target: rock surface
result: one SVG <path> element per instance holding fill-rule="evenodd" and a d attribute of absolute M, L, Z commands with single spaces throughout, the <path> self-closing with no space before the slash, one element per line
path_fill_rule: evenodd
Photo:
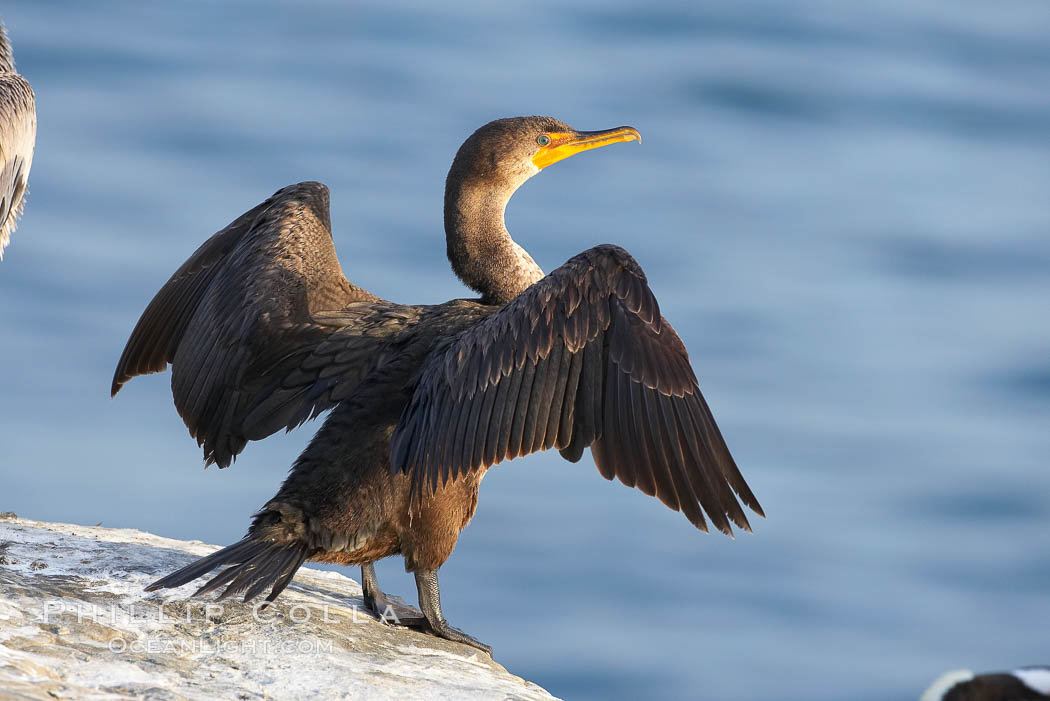
<path fill-rule="evenodd" d="M 208 544 L 170 540 L 139 531 L 38 522 L 0 513 L 0 698 L 51 699 L 282 699 L 291 698 L 416 699 L 552 699 L 543 689 L 512 675 L 481 652 L 410 630 L 378 622 L 363 611 L 359 584 L 337 573 L 302 568 L 291 585 L 271 607 L 262 610 L 236 600 L 188 599 L 195 585 L 146 595 L 145 584 L 216 549 Z"/>

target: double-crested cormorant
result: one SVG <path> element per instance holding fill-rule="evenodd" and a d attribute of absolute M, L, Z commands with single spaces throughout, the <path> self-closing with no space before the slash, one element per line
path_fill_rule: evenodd
<path fill-rule="evenodd" d="M 517 187 L 543 168 L 580 151 L 641 138 L 633 127 L 582 133 L 551 117 L 498 119 L 480 128 L 461 145 L 447 177 L 445 200 L 447 250 L 454 272 L 482 298 L 419 306 L 391 303 L 353 285 L 344 276 L 332 244 L 327 187 L 308 182 L 286 187 L 224 228 L 197 250 L 162 288 L 141 316 L 117 366 L 111 392 L 136 375 L 164 370 L 171 362 L 174 403 L 210 463 L 228 466 L 245 444 L 333 409 L 275 496 L 256 514 L 246 538 L 150 585 L 150 589 L 181 586 L 219 566 L 227 567 L 197 592 L 226 588 L 220 598 L 243 593 L 245 602 L 270 587 L 269 602 L 285 588 L 304 559 L 361 566 L 365 603 L 380 616 L 389 604 L 377 584 L 372 562 L 399 553 L 416 579 L 422 616 L 406 621 L 448 639 L 491 650 L 446 622 L 441 611 L 437 575 L 476 509 L 480 481 L 490 465 L 551 447 L 575 462 L 589 446 L 600 473 L 656 497 L 706 532 L 703 510 L 718 529 L 731 534 L 730 523 L 751 530 L 736 496 L 760 515 L 760 506 L 735 465 L 696 383 L 683 343 L 659 310 L 641 268 L 625 250 L 605 244 L 579 254 L 547 276 L 504 227 L 504 208 Z"/>
<path fill-rule="evenodd" d="M 34 94 L 28 82 L 16 72 L 12 51 L 4 26 L 0 22 L 0 259 L 21 214 L 35 145 L 36 122 Z"/>

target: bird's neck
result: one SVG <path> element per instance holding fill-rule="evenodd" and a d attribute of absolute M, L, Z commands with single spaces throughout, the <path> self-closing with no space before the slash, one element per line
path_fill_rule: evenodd
<path fill-rule="evenodd" d="M 445 196 L 445 226 L 448 256 L 455 274 L 469 287 L 482 295 L 482 301 L 488 304 L 505 304 L 517 296 L 532 284 L 544 277 L 544 273 L 527 252 L 513 240 L 505 225 L 504 214 L 506 206 L 516 187 L 505 186 L 487 181 L 466 179 L 455 183 L 450 177 Z"/>

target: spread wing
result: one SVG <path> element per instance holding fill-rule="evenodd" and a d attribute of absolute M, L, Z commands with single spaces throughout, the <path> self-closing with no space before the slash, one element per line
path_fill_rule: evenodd
<path fill-rule="evenodd" d="M 384 301 L 350 283 L 343 274 L 331 238 L 328 189 L 320 183 L 306 182 L 284 188 L 210 238 L 175 273 L 151 301 L 132 332 L 115 371 L 111 390 L 114 396 L 125 382 L 136 375 L 162 371 L 171 363 L 174 404 L 192 434 L 204 448 L 205 460 L 226 467 L 249 441 L 262 438 L 282 428 L 292 428 L 343 399 L 364 375 L 386 336 L 378 331 L 412 321 L 412 309 Z"/>
<path fill-rule="evenodd" d="M 452 344 L 429 356 L 411 401 L 392 436 L 393 469 L 412 473 L 416 489 L 429 489 L 470 471 L 482 470 L 501 461 L 554 447 L 568 460 L 577 461 L 588 445 L 601 474 L 659 498 L 667 507 L 682 511 L 696 527 L 706 531 L 703 509 L 718 529 L 730 534 L 729 520 L 750 531 L 748 521 L 734 494 L 760 515 L 762 510 L 734 462 L 699 389 L 682 341 L 661 314 L 642 270 L 624 249 L 601 245 L 576 256 L 488 318 L 459 335 Z"/>
<path fill-rule="evenodd" d="M 35 143 L 36 121 L 34 94 L 28 82 L 15 72 L 9 45 L 2 25 L 0 25 L 0 260 L 23 209 L 28 179 L 33 157 Z"/>

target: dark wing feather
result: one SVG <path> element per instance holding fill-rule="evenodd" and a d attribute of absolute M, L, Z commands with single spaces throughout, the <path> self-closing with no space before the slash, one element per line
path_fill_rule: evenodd
<path fill-rule="evenodd" d="M 761 515 L 762 509 L 738 470 L 700 392 L 683 343 L 662 315 L 640 267 L 626 252 L 616 246 L 599 246 L 576 256 L 494 314 L 464 332 L 428 357 L 412 398 L 395 431 L 392 444 L 393 470 L 411 473 L 417 489 L 433 489 L 437 484 L 512 458 L 553 447 L 574 462 L 589 445 L 601 475 L 634 486 L 684 514 L 695 526 L 706 531 L 704 513 L 718 529 L 731 534 L 730 523 L 751 530 L 739 500 Z"/>
<path fill-rule="evenodd" d="M 334 249 L 330 230 L 328 189 L 320 183 L 305 182 L 282 189 L 210 238 L 180 267 L 149 304 L 132 333 L 117 365 L 111 390 L 114 395 L 126 381 L 137 375 L 162 371 L 171 363 L 173 401 L 191 433 L 203 447 L 206 460 L 226 467 L 250 440 L 260 439 L 282 429 L 296 426 L 343 399 L 365 374 L 394 326 L 407 324 L 416 312 L 382 300 L 350 283 L 343 274 Z"/>

